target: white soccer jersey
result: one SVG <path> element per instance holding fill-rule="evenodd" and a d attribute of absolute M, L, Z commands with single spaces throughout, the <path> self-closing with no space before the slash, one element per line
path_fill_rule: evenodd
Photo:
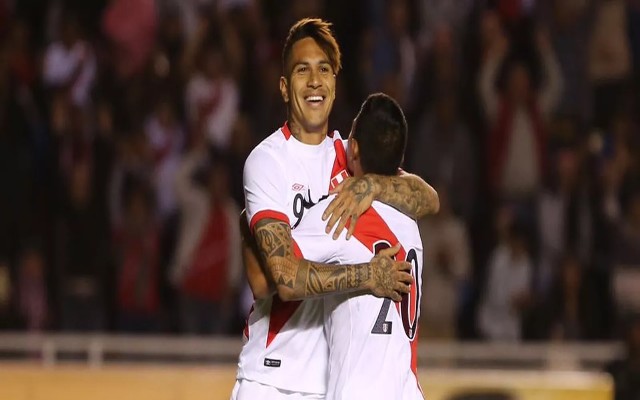
<path fill-rule="evenodd" d="M 424 399 L 416 376 L 417 333 L 421 290 L 422 260 L 422 243 L 416 222 L 393 208 L 375 201 L 372 208 L 359 218 L 353 237 L 347 242 L 344 231 L 338 240 L 334 241 L 331 236 L 324 233 L 325 222 L 321 218 L 323 211 L 329 203 L 329 199 L 312 208 L 293 234 L 294 239 L 307 259 L 322 262 L 349 264 L 368 262 L 376 252 L 401 242 L 402 247 L 395 258 L 410 261 L 415 282 L 410 293 L 399 303 L 369 295 L 341 295 L 325 297 L 325 328 L 330 350 L 329 377 L 326 399 L 401 399 L 405 400 Z"/>
<path fill-rule="evenodd" d="M 328 346 L 323 330 L 323 300 L 310 300 L 291 302 L 281 302 L 276 296 L 269 299 L 256 301 L 248 319 L 245 331 L 245 343 L 239 359 L 237 379 L 245 379 L 289 391 L 324 394 L 326 390 L 328 361 Z M 247 216 L 252 230 L 257 222 L 265 218 L 273 218 L 288 223 L 293 229 L 301 222 L 304 214 L 322 198 L 326 197 L 330 188 L 336 185 L 346 177 L 346 154 L 340 135 L 335 132 L 318 145 L 306 145 L 294 138 L 285 125 L 263 141 L 250 154 L 245 164 L 244 181 Z M 297 256 L 301 255 L 296 247 Z"/>

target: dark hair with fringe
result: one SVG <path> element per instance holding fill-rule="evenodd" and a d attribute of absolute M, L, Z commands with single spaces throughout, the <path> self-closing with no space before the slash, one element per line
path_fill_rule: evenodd
<path fill-rule="evenodd" d="M 297 42 L 308 37 L 313 38 L 326 54 L 333 69 L 334 74 L 338 74 L 342 66 L 341 61 L 341 54 L 339 46 L 331 30 L 332 24 L 319 18 L 304 18 L 295 23 L 290 29 L 284 45 L 282 56 L 282 60 L 283 76 L 288 77 L 288 65 L 293 45 Z"/>
<path fill-rule="evenodd" d="M 385 175 L 395 175 L 402 164 L 406 147 L 408 132 L 406 119 L 400 106 L 393 98 L 383 93 L 375 93 L 367 97 L 354 121 L 352 136 L 357 141 L 360 151 L 361 165 L 364 172 Z"/>

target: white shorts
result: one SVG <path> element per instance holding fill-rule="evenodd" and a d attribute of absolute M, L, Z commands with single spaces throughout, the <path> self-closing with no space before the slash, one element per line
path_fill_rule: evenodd
<path fill-rule="evenodd" d="M 243 379 L 241 380 L 237 380 L 232 392 L 230 400 L 254 400 L 258 399 L 279 400 L 321 400 L 325 399 L 325 395 L 294 392 L 280 389 L 253 381 Z"/>

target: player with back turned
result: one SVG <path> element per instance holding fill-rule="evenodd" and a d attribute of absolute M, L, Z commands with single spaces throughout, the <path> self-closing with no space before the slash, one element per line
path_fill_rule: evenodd
<path fill-rule="evenodd" d="M 329 348 L 329 372 L 326 399 L 337 400 L 355 399 L 382 400 L 390 399 L 423 400 L 423 395 L 417 379 L 417 334 L 422 277 L 422 242 L 416 221 L 389 206 L 377 201 L 361 216 L 350 240 L 343 233 L 336 241 L 326 234 L 321 217 L 331 198 L 327 198 L 313 207 L 292 235 L 304 256 L 314 260 L 331 263 L 356 263 L 366 261 L 381 250 L 402 244 L 396 258 L 410 262 L 414 279 L 410 292 L 398 302 L 355 293 L 325 297 L 325 327 Z M 354 120 L 347 150 L 349 167 L 356 177 L 369 173 L 392 176 L 396 175 L 403 159 L 407 140 L 407 124 L 400 106 L 389 96 L 379 93 L 368 97 Z"/>

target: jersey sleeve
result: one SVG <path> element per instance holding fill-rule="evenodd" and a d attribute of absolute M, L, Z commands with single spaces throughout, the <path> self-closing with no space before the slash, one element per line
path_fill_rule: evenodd
<path fill-rule="evenodd" d="M 287 192 L 286 172 L 278 161 L 275 156 L 262 149 L 256 149 L 250 154 L 245 163 L 243 176 L 247 218 L 252 231 L 257 222 L 265 218 L 272 218 L 289 224 L 290 222 L 286 212 Z"/>

